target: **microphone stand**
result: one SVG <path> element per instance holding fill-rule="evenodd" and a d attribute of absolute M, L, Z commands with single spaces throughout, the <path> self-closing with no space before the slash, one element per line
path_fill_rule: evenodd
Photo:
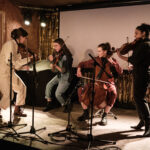
<path fill-rule="evenodd" d="M 92 88 L 92 99 L 90 105 L 91 112 L 90 110 L 91 113 L 90 116 L 91 114 L 90 119 L 90 133 L 86 136 L 88 136 L 89 144 L 88 149 L 90 147 L 92 142 L 95 140 L 92 134 L 92 130 L 93 116 L 93 111 L 94 107 L 93 109 L 94 101 L 95 91 L 94 90 L 95 80 L 95 76 L 96 66 L 99 66 L 102 70 L 102 67 L 100 65 L 90 53 L 89 55 L 92 59 L 94 62 L 94 69 L 93 73 Z M 117 143 L 115 141 L 101 140 L 97 140 L 96 141 L 108 143 L 115 144 Z"/>
<path fill-rule="evenodd" d="M 10 107 L 9 105 L 10 109 L 10 118 L 9 119 L 11 120 L 9 120 L 7 125 L 3 126 L 0 127 L 1 128 L 11 128 L 14 132 L 14 134 L 10 133 L 8 133 L 2 138 L 8 137 L 6 136 L 11 136 L 15 134 L 16 135 L 19 137 L 19 133 L 17 133 L 15 129 L 12 127 L 19 126 L 27 126 L 27 124 L 13 124 L 12 121 L 12 53 L 10 53 L 10 60 L 9 58 L 10 66 Z"/>
<path fill-rule="evenodd" d="M 41 130 L 45 130 L 47 128 L 45 127 L 44 127 L 40 129 L 38 129 L 36 130 L 34 126 L 34 107 L 36 98 L 36 94 L 37 82 L 36 67 L 35 60 L 35 56 L 33 52 L 28 51 L 32 56 L 33 54 L 33 71 L 34 85 L 33 87 L 34 89 L 32 105 L 32 124 L 31 128 L 29 132 L 23 132 L 18 134 L 27 134 L 28 133 L 36 135 L 40 140 L 39 140 L 35 138 L 37 140 L 45 144 L 48 144 L 48 141 L 45 140 L 39 136 L 36 132 Z"/>
<path fill-rule="evenodd" d="M 62 141 L 61 142 L 66 140 L 69 139 L 73 138 L 77 139 L 79 138 L 72 137 L 71 134 L 76 135 L 74 136 L 79 136 L 77 133 L 72 130 L 72 126 L 70 122 L 71 112 L 71 99 L 73 95 L 73 93 L 74 95 L 78 87 L 78 85 L 75 86 L 75 87 L 69 95 L 66 101 L 67 108 L 68 114 L 68 121 L 66 129 L 58 131 L 53 133 L 49 133 L 48 136 L 50 136 L 52 140 L 59 141 L 59 142 Z M 64 140 L 58 140 L 53 137 L 53 136 L 57 137 L 58 135 L 60 138 L 60 135 L 58 134 L 62 133 L 62 136 L 66 138 Z M 66 135 L 70 134 L 69 135 L 69 136 Z"/>

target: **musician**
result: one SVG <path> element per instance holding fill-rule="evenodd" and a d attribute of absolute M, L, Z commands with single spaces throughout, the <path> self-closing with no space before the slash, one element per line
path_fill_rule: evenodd
<path fill-rule="evenodd" d="M 134 82 L 133 80 L 134 88 L 134 99 L 136 104 L 137 110 L 139 117 L 140 121 L 137 126 L 130 126 L 133 128 L 137 130 L 141 129 L 145 124 L 145 131 L 143 135 L 144 137 L 147 136 L 149 137 L 150 135 L 150 112 L 148 104 L 144 98 L 146 94 L 146 92 L 148 85 L 149 77 L 148 72 L 148 68 L 150 64 L 150 38 L 149 40 L 150 25 L 146 24 L 141 24 L 141 25 L 136 27 L 135 32 L 135 40 L 134 44 L 129 44 L 132 46 L 128 46 L 127 45 L 128 49 L 126 47 L 127 43 L 122 46 L 122 50 L 119 52 L 118 50 L 118 56 L 122 59 L 129 62 L 133 65 L 133 74 Z M 133 51 L 132 55 L 129 58 L 122 55 L 125 54 L 125 52 L 121 52 L 125 50 L 124 49 Z"/>
<path fill-rule="evenodd" d="M 116 86 L 115 88 L 114 81 L 114 77 L 121 74 L 122 73 L 122 69 L 121 68 L 115 59 L 111 57 L 112 53 L 110 44 L 108 43 L 103 43 L 99 45 L 98 46 L 98 56 L 94 59 L 101 65 L 102 69 L 98 66 L 96 66 L 96 70 L 98 70 L 98 72 L 95 71 L 95 79 L 99 79 L 105 81 L 107 81 L 111 84 L 107 84 L 107 88 L 105 90 L 104 87 L 98 89 L 96 90 L 95 88 L 95 93 L 94 98 L 95 96 L 94 102 L 98 106 L 93 106 L 97 108 L 97 109 L 102 108 L 104 108 L 104 112 L 102 116 L 102 118 L 100 122 L 100 125 L 107 125 L 107 115 L 113 106 L 115 102 L 117 95 Z M 89 110 L 88 112 L 89 104 L 83 99 L 82 101 L 80 98 L 82 94 L 82 93 L 79 89 L 78 93 L 79 97 L 79 100 L 84 111 L 82 115 L 78 118 L 78 121 L 83 121 L 89 118 Z M 78 77 L 82 77 L 81 69 L 84 68 L 94 68 L 94 63 L 93 59 L 83 62 L 80 62 L 77 69 L 77 75 Z M 103 100 L 102 104 L 99 103 L 101 103 L 100 100 L 101 96 L 99 95 L 102 91 L 103 89 L 105 94 L 105 91 L 107 95 L 103 99 Z M 104 84 L 99 82 L 97 82 L 95 83 L 98 84 Z M 96 98 L 96 97 L 98 97 L 97 101 Z M 102 85 L 105 86 L 105 85 L 106 84 Z M 104 96 L 104 94 L 101 95 Z M 96 89 L 96 86 L 95 87 Z"/>
<path fill-rule="evenodd" d="M 54 51 L 55 55 L 51 55 L 50 54 L 49 59 L 51 63 L 51 66 L 52 70 L 56 70 L 57 71 L 57 75 L 47 83 L 45 93 L 45 97 L 47 101 L 47 105 L 45 109 L 42 111 L 46 112 L 54 108 L 54 107 L 51 102 L 52 102 L 52 90 L 55 85 L 58 85 L 56 90 L 55 93 L 56 98 L 59 102 L 62 105 L 60 106 L 65 106 L 65 100 L 63 96 L 64 92 L 65 93 L 69 86 L 71 82 L 72 76 L 72 64 L 73 60 L 72 55 L 70 51 L 67 47 L 63 39 L 59 38 L 53 42 Z"/>
<path fill-rule="evenodd" d="M 20 70 L 27 62 L 27 58 L 22 59 L 21 56 L 21 55 L 18 51 L 18 45 L 19 43 L 23 43 L 25 42 L 28 35 L 28 34 L 22 27 L 15 29 L 11 32 L 11 37 L 12 39 L 3 44 L 0 54 L 0 65 L 1 63 L 0 72 L 0 88 L 1 94 L 0 105 L 0 109 L 7 109 L 10 104 L 10 62 L 10 55 L 12 52 L 12 91 L 16 92 L 17 94 L 14 112 L 14 116 L 15 115 L 22 117 L 26 117 L 26 114 L 23 113 L 21 109 L 21 105 L 22 107 L 25 103 L 26 93 L 26 87 L 22 80 L 18 77 L 15 71 L 18 70 Z M 28 69 L 28 67 L 25 67 L 23 68 Z"/>

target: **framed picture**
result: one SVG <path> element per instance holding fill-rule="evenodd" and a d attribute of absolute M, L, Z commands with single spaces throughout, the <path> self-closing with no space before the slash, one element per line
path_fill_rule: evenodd
<path fill-rule="evenodd" d="M 5 12 L 4 11 L 0 11 L 0 49 L 1 51 L 2 45 L 4 43 L 5 37 Z"/>

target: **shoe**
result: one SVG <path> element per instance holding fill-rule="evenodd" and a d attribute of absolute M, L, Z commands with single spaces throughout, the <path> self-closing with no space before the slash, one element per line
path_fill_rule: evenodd
<path fill-rule="evenodd" d="M 43 112 L 47 112 L 55 108 L 53 107 L 51 102 L 48 102 L 46 107 L 45 108 L 44 110 L 43 108 Z"/>
<path fill-rule="evenodd" d="M 68 105 L 65 105 L 63 106 L 64 108 L 63 112 L 66 113 L 70 112 L 69 111 Z"/>
<path fill-rule="evenodd" d="M 16 116 L 23 117 L 27 117 L 27 114 L 24 114 L 20 107 L 21 106 L 15 106 L 14 115 Z"/>
<path fill-rule="evenodd" d="M 148 129 L 144 132 L 143 137 L 150 137 L 150 126 L 149 129 Z"/>
<path fill-rule="evenodd" d="M 89 113 L 87 108 L 86 111 L 85 109 L 83 113 L 79 118 L 78 116 L 77 121 L 86 121 L 84 120 L 89 119 Z"/>
<path fill-rule="evenodd" d="M 100 125 L 104 126 L 107 125 L 107 113 L 105 111 L 102 116 L 102 118 L 99 124 Z"/>
<path fill-rule="evenodd" d="M 144 125 L 144 121 L 142 119 L 138 124 L 137 126 L 132 126 L 130 127 L 136 130 L 141 130 L 141 129 Z"/>
<path fill-rule="evenodd" d="M 143 137 L 150 137 L 150 120 L 146 120 L 148 121 L 145 121 L 145 131 L 143 135 Z"/>
<path fill-rule="evenodd" d="M 107 124 L 107 117 L 103 117 L 100 122 L 99 125 L 106 126 Z"/>
<path fill-rule="evenodd" d="M 16 116 L 23 117 L 27 117 L 27 114 L 25 114 L 20 111 L 21 112 L 14 112 L 15 117 Z"/>

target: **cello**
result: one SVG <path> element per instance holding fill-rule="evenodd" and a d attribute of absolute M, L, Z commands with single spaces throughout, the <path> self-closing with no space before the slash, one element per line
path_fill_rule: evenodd
<path fill-rule="evenodd" d="M 113 81 L 111 77 L 112 76 L 110 68 L 110 64 L 111 65 L 109 61 L 107 61 L 107 58 L 102 58 L 96 57 L 96 61 L 103 67 L 101 68 L 98 66 L 95 67 L 95 75 L 94 94 L 94 100 L 93 105 L 95 109 L 100 109 L 104 108 L 107 104 L 107 100 L 106 102 L 107 96 L 107 90 L 112 81 Z M 79 101 L 81 102 L 87 106 L 89 106 L 90 102 L 91 102 L 92 94 L 92 85 L 93 84 L 89 83 L 84 86 L 85 87 L 81 87 L 78 89 Z M 101 81 L 101 80 L 103 81 L 105 82 L 102 82 Z M 97 79 L 100 79 L 100 82 L 99 80 Z M 107 75 L 109 74 L 110 76 Z"/>

